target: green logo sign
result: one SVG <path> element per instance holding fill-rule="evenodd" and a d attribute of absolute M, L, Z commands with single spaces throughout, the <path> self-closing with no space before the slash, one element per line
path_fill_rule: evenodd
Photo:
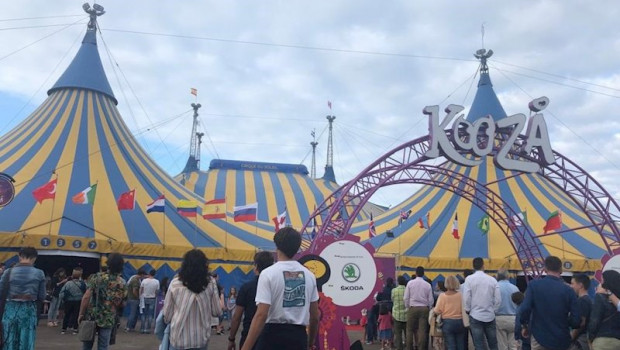
<path fill-rule="evenodd" d="M 360 277 L 360 270 L 358 266 L 356 264 L 352 263 L 348 263 L 343 267 L 342 274 L 343 277 L 347 282 L 352 283 L 356 282 Z"/>

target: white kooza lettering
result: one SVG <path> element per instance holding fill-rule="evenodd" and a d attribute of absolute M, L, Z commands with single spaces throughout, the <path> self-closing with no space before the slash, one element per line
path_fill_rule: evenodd
<path fill-rule="evenodd" d="M 493 151 L 496 131 L 501 128 L 503 133 L 508 132 L 508 138 L 499 144 L 494 159 L 496 164 L 501 168 L 508 170 L 516 170 L 526 172 L 536 172 L 540 170 L 540 164 L 547 165 L 552 164 L 555 160 L 549 139 L 547 126 L 541 113 L 530 116 L 523 146 L 517 149 L 516 141 L 525 127 L 526 119 L 525 114 L 517 114 L 503 118 L 495 122 L 490 115 L 478 119 L 472 123 L 466 120 L 462 113 L 452 124 L 452 132 L 449 138 L 447 134 L 448 127 L 458 113 L 462 111 L 465 107 L 451 104 L 445 109 L 446 115 L 443 121 L 439 121 L 439 106 L 428 106 L 424 108 L 423 113 L 429 116 L 429 126 L 430 146 L 425 156 L 431 158 L 443 156 L 456 163 L 466 166 L 476 166 L 482 163 L 483 159 L 476 159 L 476 157 L 484 157 Z M 549 103 L 549 98 L 541 97 L 530 102 L 529 107 L 532 112 L 539 112 L 545 109 Z M 538 150 L 539 162 L 528 161 L 512 156 L 511 151 L 522 152 L 529 155 L 534 148 Z M 474 157 L 467 157 L 467 155 L 474 155 Z"/>

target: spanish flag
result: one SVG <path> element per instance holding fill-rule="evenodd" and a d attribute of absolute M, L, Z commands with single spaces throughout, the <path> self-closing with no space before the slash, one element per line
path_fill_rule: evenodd
<path fill-rule="evenodd" d="M 215 219 L 226 219 L 226 203 L 225 199 L 212 199 L 214 200 L 207 201 L 203 210 L 203 218 L 208 220 Z"/>

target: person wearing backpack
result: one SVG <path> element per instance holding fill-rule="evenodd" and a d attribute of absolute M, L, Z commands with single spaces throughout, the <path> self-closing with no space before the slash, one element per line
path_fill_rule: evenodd
<path fill-rule="evenodd" d="M 78 323 L 77 322 L 80 307 L 80 303 L 86 289 L 86 285 L 82 278 L 83 270 L 80 266 L 73 269 L 71 278 L 63 286 L 59 294 L 60 299 L 64 305 L 64 316 L 62 326 L 61 334 L 66 334 L 67 330 L 71 329 L 73 334 L 77 334 Z"/>

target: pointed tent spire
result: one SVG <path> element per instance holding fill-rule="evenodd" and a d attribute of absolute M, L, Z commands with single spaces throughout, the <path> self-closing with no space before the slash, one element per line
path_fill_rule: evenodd
<path fill-rule="evenodd" d="M 96 37 L 97 23 L 97 17 L 106 13 L 101 5 L 94 4 L 92 9 L 87 3 L 82 7 L 90 16 L 86 34 L 83 39 L 82 44 L 78 52 L 69 66 L 50 90 L 47 91 L 49 96 L 55 91 L 65 88 L 78 88 L 90 90 L 102 93 L 110 97 L 117 105 L 117 101 L 114 95 L 107 78 L 98 52 Z"/>
<path fill-rule="evenodd" d="M 327 160 L 323 177 L 324 180 L 330 181 L 336 183 L 335 175 L 333 167 L 333 123 L 336 118 L 337 117 L 333 115 L 329 115 L 325 117 L 327 118 L 329 124 L 328 137 L 327 156 Z"/>
<path fill-rule="evenodd" d="M 493 55 L 493 51 L 491 50 L 480 49 L 473 55 L 480 60 L 480 78 L 476 94 L 470 110 L 466 119 L 471 122 L 490 114 L 494 120 L 498 120 L 507 116 L 493 89 L 493 86 L 488 72 L 487 59 Z"/>

